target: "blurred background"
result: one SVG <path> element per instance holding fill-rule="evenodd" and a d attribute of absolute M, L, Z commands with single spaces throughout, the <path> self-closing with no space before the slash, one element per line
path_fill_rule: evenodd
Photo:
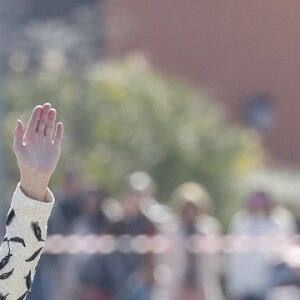
<path fill-rule="evenodd" d="M 59 243 L 49 239 L 49 248 L 44 255 L 29 299 L 50 300 L 91 300 L 196 299 L 211 300 L 218 299 L 249 300 L 300 299 L 298 248 L 295 239 L 280 251 L 268 244 L 268 252 L 244 247 L 242 253 L 228 250 L 225 245 L 214 251 L 198 246 L 208 237 L 237 236 L 293 236 L 298 233 L 300 221 L 299 191 L 300 138 L 298 129 L 300 104 L 297 98 L 300 93 L 299 77 L 300 39 L 298 32 L 300 3 L 292 0 L 213 1 L 145 0 L 94 0 L 50 1 L 40 0 L 6 1 L 0 0 L 0 160 L 1 222 L 3 226 L 10 199 L 19 175 L 11 148 L 15 120 L 19 117 L 26 121 L 33 106 L 48 101 L 59 110 L 59 119 L 65 123 L 65 136 L 61 159 L 51 186 L 58 200 L 49 227 L 49 235 L 106 235 L 117 241 L 117 249 L 92 255 L 84 253 L 72 255 L 65 249 L 63 255 L 54 255 L 54 249 Z M 161 256 L 151 252 L 137 253 L 132 248 L 132 237 L 163 235 L 172 245 Z"/>

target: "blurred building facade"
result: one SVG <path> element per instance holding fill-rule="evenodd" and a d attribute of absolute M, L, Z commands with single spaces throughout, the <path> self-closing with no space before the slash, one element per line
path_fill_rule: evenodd
<path fill-rule="evenodd" d="M 167 73 L 181 76 L 200 88 L 211 91 L 216 98 L 225 104 L 230 119 L 255 128 L 263 133 L 265 145 L 276 163 L 288 163 L 294 166 L 300 163 L 300 134 L 297 128 L 300 124 L 298 114 L 300 110 L 300 102 L 297 98 L 300 94 L 300 37 L 298 33 L 300 24 L 300 3 L 294 0 L 282 1 L 278 0 L 228 1 L 210 1 L 192 0 L 188 1 L 172 0 L 155 1 L 149 0 L 116 0 L 108 3 L 106 55 L 114 57 L 138 50 L 143 51 L 158 68 Z"/>

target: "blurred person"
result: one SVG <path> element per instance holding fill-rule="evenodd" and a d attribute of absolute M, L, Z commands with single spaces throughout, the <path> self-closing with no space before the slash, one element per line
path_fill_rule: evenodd
<path fill-rule="evenodd" d="M 295 233 L 296 226 L 292 215 L 282 208 L 276 209 L 270 195 L 264 191 L 256 191 L 249 196 L 247 204 L 247 209 L 239 212 L 233 217 L 230 228 L 230 233 L 234 236 L 271 236 L 292 234 Z M 234 253 L 229 255 L 227 273 L 227 288 L 230 299 L 237 300 L 265 300 L 269 288 L 271 277 L 271 268 L 268 254 L 257 251 L 242 253 Z"/>
<path fill-rule="evenodd" d="M 218 236 L 221 232 L 221 226 L 217 219 L 208 214 L 212 205 L 211 200 L 206 190 L 199 184 L 192 182 L 188 182 L 183 184 L 176 189 L 171 197 L 171 205 L 173 205 L 174 211 L 178 214 L 169 230 L 169 236 L 171 240 L 171 245 L 169 250 L 166 254 L 166 258 L 164 264 L 168 267 L 170 275 L 165 287 L 167 291 L 165 299 L 170 300 L 218 300 L 223 298 L 220 281 L 221 262 L 218 254 L 202 253 L 196 252 L 189 248 L 191 238 L 213 236 Z"/>
<path fill-rule="evenodd" d="M 82 196 L 82 189 L 83 191 L 82 182 L 82 178 L 80 172 L 77 170 L 71 169 L 65 172 L 62 184 L 61 189 L 56 192 L 56 203 L 53 212 L 53 216 L 49 223 L 49 234 L 66 234 L 71 228 L 75 220 L 81 213 L 80 204 Z"/>
<path fill-rule="evenodd" d="M 155 187 L 153 179 L 147 174 L 143 172 L 135 172 L 128 177 L 125 184 L 123 193 L 121 197 L 122 217 L 120 221 L 113 223 L 112 232 L 117 238 L 127 237 L 131 238 L 141 235 L 153 236 L 157 231 L 155 224 L 146 213 L 148 207 L 150 207 L 154 200 Z M 153 253 L 140 254 L 130 251 L 116 251 L 110 258 L 109 262 L 111 275 L 114 279 L 114 288 L 115 292 L 114 299 L 123 300 L 147 300 L 151 299 L 154 284 L 153 275 L 155 260 Z M 124 248 L 128 247 L 128 241 L 124 240 Z"/>
<path fill-rule="evenodd" d="M 103 254 L 78 254 L 68 258 L 61 267 L 62 271 L 60 275 L 60 295 L 55 296 L 55 299 L 76 300 L 108 300 L 112 299 L 111 284 L 105 261 L 107 256 Z M 81 205 L 82 214 L 74 222 L 70 234 L 83 235 L 93 234 L 100 235 L 107 234 L 110 226 L 110 221 L 104 212 L 102 207 L 106 197 L 106 193 L 102 188 L 94 187 L 86 190 L 83 194 Z"/>
<path fill-rule="evenodd" d="M 33 110 L 26 129 L 21 120 L 18 119 L 14 135 L 14 148 L 20 172 L 20 181 L 13 196 L 11 207 L 8 214 L 6 222 L 6 234 L 0 249 L 0 300 L 8 300 L 25 299 L 31 287 L 35 272 L 36 267 L 45 243 L 47 227 L 47 222 L 54 203 L 54 198 L 48 187 L 49 180 L 56 167 L 60 153 L 60 149 L 63 133 L 63 127 L 62 123 L 56 123 L 56 111 L 48 102 L 42 106 L 38 105 Z"/>

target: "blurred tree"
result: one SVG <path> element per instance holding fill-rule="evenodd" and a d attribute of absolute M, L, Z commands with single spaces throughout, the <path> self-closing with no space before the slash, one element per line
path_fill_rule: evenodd
<path fill-rule="evenodd" d="M 59 62 L 59 67 L 55 66 L 57 62 L 55 56 L 50 56 L 41 69 L 34 71 L 24 71 L 13 74 L 7 84 L 7 101 L 6 105 L 8 112 L 6 119 L 6 145 L 10 148 L 12 136 L 11 128 L 16 116 L 23 111 L 26 116 L 33 105 L 45 100 L 50 101 L 59 109 L 59 118 L 64 121 L 66 134 L 57 180 L 64 169 L 74 165 L 106 184 L 115 195 L 119 192 L 125 176 L 136 170 L 143 170 L 150 173 L 158 184 L 158 198 L 162 201 L 166 201 L 175 187 L 184 182 L 190 180 L 201 182 L 210 192 L 215 202 L 217 216 L 222 217 L 232 211 L 232 204 L 235 198 L 233 186 L 236 176 L 246 173 L 261 163 L 262 154 L 259 139 L 252 133 L 227 122 L 221 106 L 213 101 L 210 96 L 195 90 L 179 80 L 167 79 L 152 69 L 143 56 L 136 54 L 122 61 L 102 63 L 79 74 L 70 71 Z M 15 170 L 9 172 L 13 178 Z"/>

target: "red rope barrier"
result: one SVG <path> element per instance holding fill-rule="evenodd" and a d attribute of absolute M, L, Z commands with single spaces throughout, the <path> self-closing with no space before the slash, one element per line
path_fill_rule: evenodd
<path fill-rule="evenodd" d="M 170 237 L 165 235 L 147 236 L 143 235 L 137 236 L 133 236 L 125 235 L 118 237 L 110 235 L 71 235 L 67 236 L 61 235 L 52 235 L 47 238 L 44 253 L 53 254 L 63 254 L 61 253 L 72 254 L 83 253 L 90 254 L 99 253 L 106 254 L 117 250 L 125 253 L 129 252 L 142 253 L 152 252 L 156 254 L 160 254 L 170 251 L 173 247 L 177 247 L 178 240 L 175 240 Z M 287 248 L 295 248 L 295 246 L 300 245 L 300 236 L 259 236 L 255 237 L 251 236 L 237 236 L 192 236 L 185 240 L 183 245 L 189 251 L 197 253 L 227 253 L 238 252 L 245 253 L 253 251 L 264 252 L 280 252 Z"/>

